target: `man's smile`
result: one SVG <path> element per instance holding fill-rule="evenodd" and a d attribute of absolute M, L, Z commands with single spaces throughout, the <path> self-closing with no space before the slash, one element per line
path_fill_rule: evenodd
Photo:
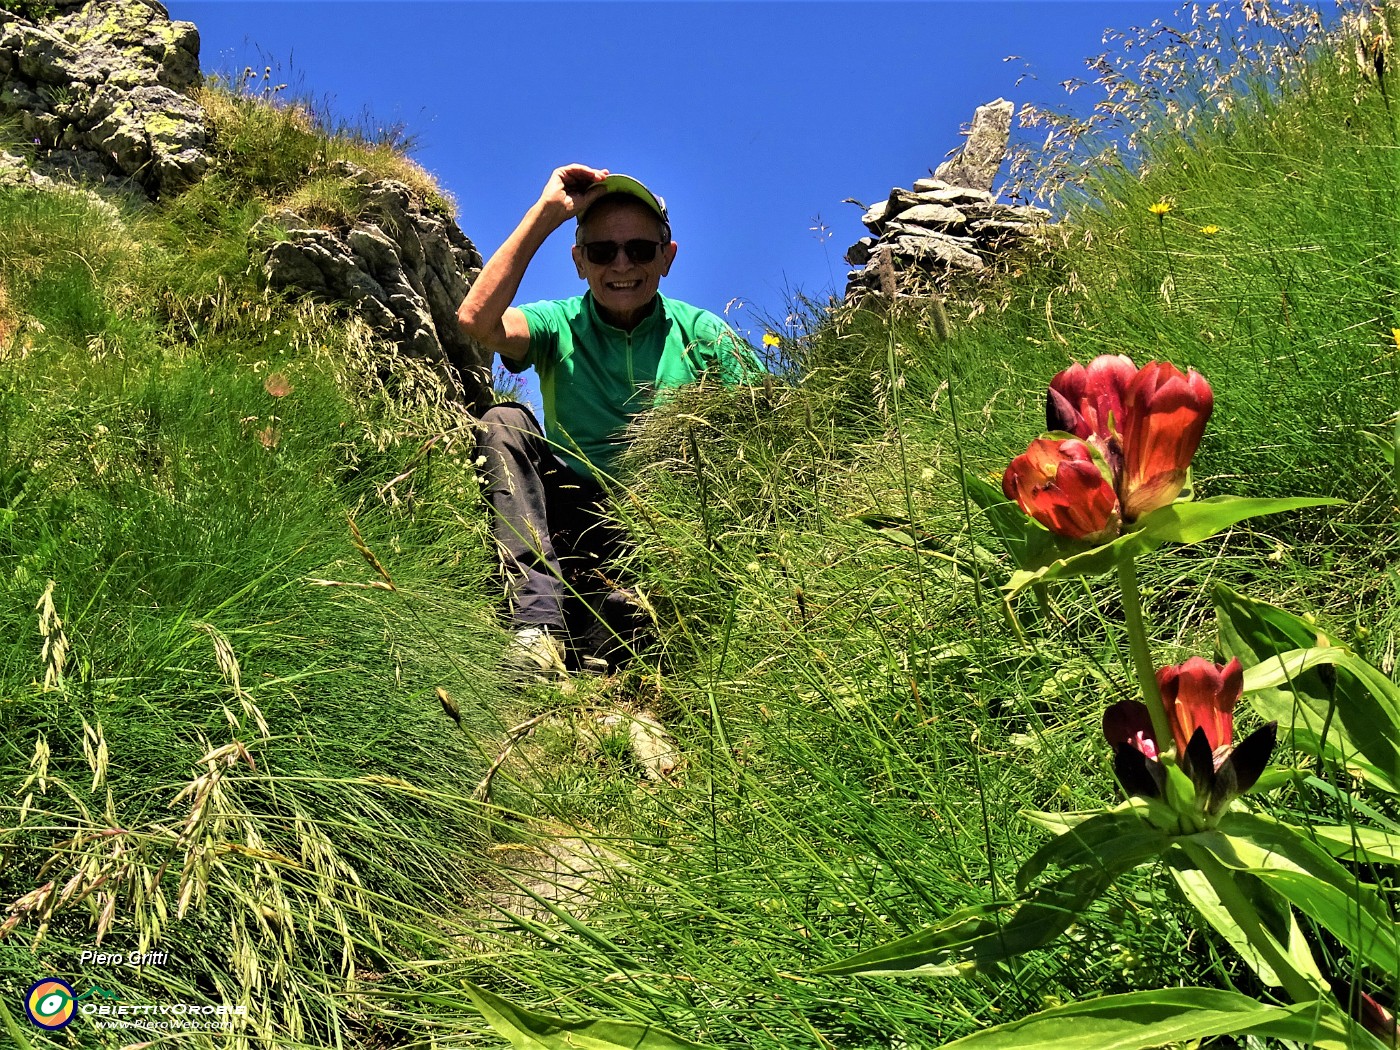
<path fill-rule="evenodd" d="M 617 290 L 619 291 L 630 290 L 640 285 L 641 281 L 639 279 L 629 281 L 607 282 L 607 287 L 611 290 Z"/>

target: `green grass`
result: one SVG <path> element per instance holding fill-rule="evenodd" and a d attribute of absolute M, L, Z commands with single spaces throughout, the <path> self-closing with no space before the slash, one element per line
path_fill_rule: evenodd
<path fill-rule="evenodd" d="M 1010 567 L 959 486 L 959 468 L 994 479 L 1042 428 L 1046 383 L 1069 362 L 1111 352 L 1198 368 L 1214 386 L 1217 408 L 1195 466 L 1200 494 L 1340 496 L 1345 507 L 1270 518 L 1143 566 L 1144 597 L 1162 663 L 1214 649 L 1206 584 L 1218 580 L 1310 616 L 1394 669 L 1395 480 L 1360 430 L 1385 431 L 1397 404 L 1394 125 L 1375 87 L 1322 51 L 1289 91 L 1254 91 L 1229 123 L 1183 135 L 1148 123 L 1140 167 L 1093 167 L 1082 199 L 1037 260 L 1009 267 L 973 306 L 955 302 L 946 342 L 926 304 L 816 315 L 781 347 L 787 371 L 754 390 L 688 390 L 641 431 L 619 515 L 637 542 L 630 566 L 658 617 L 659 643 L 615 682 L 517 691 L 497 676 L 494 561 L 472 474 L 470 433 L 433 376 L 332 306 L 284 301 L 261 288 L 251 229 L 289 204 L 334 224 L 353 214 L 356 200 L 326 180 L 325 165 L 346 157 L 382 175 L 413 176 L 385 147 L 328 134 L 301 108 L 206 91 L 221 156 L 208 180 L 159 207 L 107 206 L 83 194 L 0 194 L 0 903 L 17 922 L 0 941 L 0 992 L 12 1008 L 39 975 L 63 972 L 138 1000 L 247 1004 L 249 1024 L 229 1046 L 499 1046 L 461 990 L 468 979 L 541 1010 L 645 1020 L 724 1047 L 928 1047 L 1063 999 L 1181 983 L 1262 990 L 1151 870 L 1124 881 L 1064 939 L 997 976 L 938 981 L 819 977 L 816 968 L 1010 891 L 1009 876 L 1041 839 L 1020 811 L 1092 808 L 1115 796 L 1098 722 L 1105 705 L 1133 694 L 1115 594 L 1095 583 L 1058 586 L 1048 609 L 1022 601 L 1023 638 L 1008 624 L 996 589 Z M 650 781 L 620 738 L 589 729 L 619 704 L 651 710 L 672 732 L 685 762 L 670 782 Z M 172 966 L 114 973 L 74 965 L 101 928 L 104 946 L 170 950 Z M 550 714 L 506 759 L 485 805 L 471 795 L 512 724 Z M 585 891 L 554 875 L 585 841 L 601 851 L 609 873 Z M 1323 795 L 1292 787 L 1258 804 L 1339 819 Z M 129 1038 L 84 1028 L 80 1045 L 120 1046 Z M 525 908 L 509 895 L 518 880 L 544 898 Z M 458 702 L 461 728 L 441 712 L 439 686 Z"/>
<path fill-rule="evenodd" d="M 64 901 L 45 922 L 46 898 L 0 945 L 0 981 L 11 1004 L 39 974 L 78 974 L 77 955 L 101 930 L 112 951 L 158 946 L 179 963 L 164 969 L 81 974 L 138 1001 L 226 1001 L 251 1006 L 249 1037 L 280 1046 L 364 1037 L 370 1024 L 343 1000 L 360 971 L 385 972 L 443 952 L 450 943 L 437 926 L 441 902 L 462 896 L 488 830 L 470 794 L 487 761 L 473 737 L 498 727 L 501 689 L 492 672 L 501 643 L 490 594 L 493 559 L 475 499 L 470 435 L 432 375 L 326 305 L 287 303 L 265 295 L 255 278 L 246 231 L 275 202 L 212 182 L 158 210 L 111 206 L 79 193 L 8 192 L 0 197 L 1 280 L 16 323 L 1 353 L 6 369 L 0 392 L 0 745 L 4 827 L 0 879 L 6 904 L 51 880 Z M 393 592 L 355 548 L 351 519 L 392 580 Z M 467 734 L 444 718 L 435 688 L 456 697 Z M 292 389 L 276 398 L 264 383 L 276 372 Z M 279 138 L 242 143 L 259 157 Z M 47 591 L 52 613 L 35 611 Z"/>
<path fill-rule="evenodd" d="M 1106 171 L 1039 266 L 1005 279 L 980 317 L 955 319 L 946 344 L 917 302 L 893 315 L 838 316 L 784 350 L 799 366 L 795 387 L 689 399 L 642 437 L 633 497 L 620 511 L 641 542 L 636 566 L 665 626 L 654 701 L 685 743 L 688 770 L 678 788 L 618 791 L 627 774 L 595 761 L 533 773 L 531 803 L 577 825 L 581 816 L 620 861 L 581 932 L 556 924 L 531 943 L 503 936 L 495 988 L 567 1013 L 631 1016 L 726 1046 L 929 1046 L 1063 999 L 1185 982 L 1261 991 L 1227 948 L 1190 927 L 1188 913 L 1149 871 L 1119 889 L 1062 943 L 1026 959 L 1005 978 L 959 982 L 817 978 L 816 967 L 920 927 L 961 905 L 994 898 L 1039 839 L 1019 810 L 1093 808 L 1115 795 L 1097 723 L 1105 705 L 1133 694 L 1114 592 L 1093 584 L 1058 588 L 1053 619 L 1038 618 L 1028 599 L 1029 645 L 1007 630 L 993 584 L 949 560 L 996 547 L 978 513 L 967 514 L 957 482 L 957 464 L 994 477 L 1042 429 L 1046 382 L 1070 361 L 1113 352 L 1196 367 L 1213 383 L 1217 408 L 1196 466 L 1200 494 L 1341 496 L 1345 508 L 1273 518 L 1144 566 L 1148 611 L 1162 663 L 1214 650 L 1214 624 L 1204 585 L 1219 579 L 1308 614 L 1394 663 L 1394 488 L 1388 467 L 1357 431 L 1382 430 L 1396 406 L 1392 231 L 1376 216 L 1392 214 L 1396 183 L 1389 115 L 1377 95 L 1324 56 L 1315 59 L 1306 91 L 1270 99 L 1229 126 L 1183 139 L 1159 131 L 1140 172 Z M 1321 796 L 1287 794 L 1262 802 L 1295 811 L 1327 806 Z M 867 527 L 866 512 L 915 521 L 923 532 Z M 1175 204 L 1160 224 L 1147 206 L 1167 197 Z"/>

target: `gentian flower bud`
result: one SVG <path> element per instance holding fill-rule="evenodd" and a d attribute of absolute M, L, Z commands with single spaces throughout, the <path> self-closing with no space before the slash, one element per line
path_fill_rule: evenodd
<path fill-rule="evenodd" d="M 1026 452 L 1012 461 L 1003 476 L 1003 492 L 1027 514 L 1056 534 L 1074 539 L 1097 542 L 1116 536 L 1118 525 L 1117 500 L 1112 484 L 1105 476 L 1088 445 L 1077 439 L 1037 438 Z"/>
<path fill-rule="evenodd" d="M 1184 374 L 1167 362 L 1151 362 L 1139 371 L 1126 390 L 1122 404 L 1123 413 L 1118 426 L 1122 441 L 1123 462 L 1117 485 L 1124 520 L 1132 521 L 1175 500 L 1183 488 L 1193 458 L 1213 409 L 1213 394 L 1207 381 L 1194 370 Z"/>

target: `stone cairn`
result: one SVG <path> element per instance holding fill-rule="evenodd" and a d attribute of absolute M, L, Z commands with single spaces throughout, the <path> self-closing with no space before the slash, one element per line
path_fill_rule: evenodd
<path fill-rule="evenodd" d="M 0 120 L 16 121 L 27 144 L 21 152 L 0 151 L 0 186 L 26 185 L 42 189 L 71 185 L 105 193 L 124 192 L 155 199 L 176 195 L 200 180 L 215 165 L 205 114 L 189 91 L 200 83 L 198 30 L 192 23 L 171 20 L 158 0 L 56 0 L 42 5 L 43 18 L 28 18 L 0 4 Z M 356 312 L 407 355 L 430 361 L 454 398 L 467 406 L 490 402 L 490 353 L 461 334 L 455 310 L 483 264 L 480 254 L 452 219 L 436 213 L 397 180 L 378 180 L 353 165 L 343 163 L 326 172 L 350 183 L 362 205 L 355 220 L 329 230 L 284 209 L 254 230 L 264 246 L 265 272 L 273 288 L 316 296 Z"/>
<path fill-rule="evenodd" d="M 861 219 L 871 234 L 853 244 L 844 258 L 854 268 L 848 275 L 845 300 L 856 303 L 874 292 L 891 299 L 897 295 L 955 294 L 989 272 L 1009 253 L 1041 238 L 1050 213 L 1040 208 L 999 204 L 991 188 L 1006 154 L 1014 105 L 1000 99 L 977 108 L 965 144 L 933 172 L 933 177 L 916 180 L 911 189 L 893 188 L 888 198 L 869 207 Z"/>

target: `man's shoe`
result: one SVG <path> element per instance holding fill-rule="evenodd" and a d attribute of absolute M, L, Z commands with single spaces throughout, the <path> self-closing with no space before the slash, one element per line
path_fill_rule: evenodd
<path fill-rule="evenodd" d="M 567 678 L 567 672 L 564 662 L 565 650 L 561 642 L 552 635 L 547 627 L 532 627 L 517 629 L 506 653 L 505 660 L 509 666 L 523 671 L 548 673 Z"/>
<path fill-rule="evenodd" d="M 609 663 L 606 659 L 596 656 L 581 656 L 579 660 L 579 669 L 582 673 L 595 676 L 606 676 L 609 672 Z"/>

